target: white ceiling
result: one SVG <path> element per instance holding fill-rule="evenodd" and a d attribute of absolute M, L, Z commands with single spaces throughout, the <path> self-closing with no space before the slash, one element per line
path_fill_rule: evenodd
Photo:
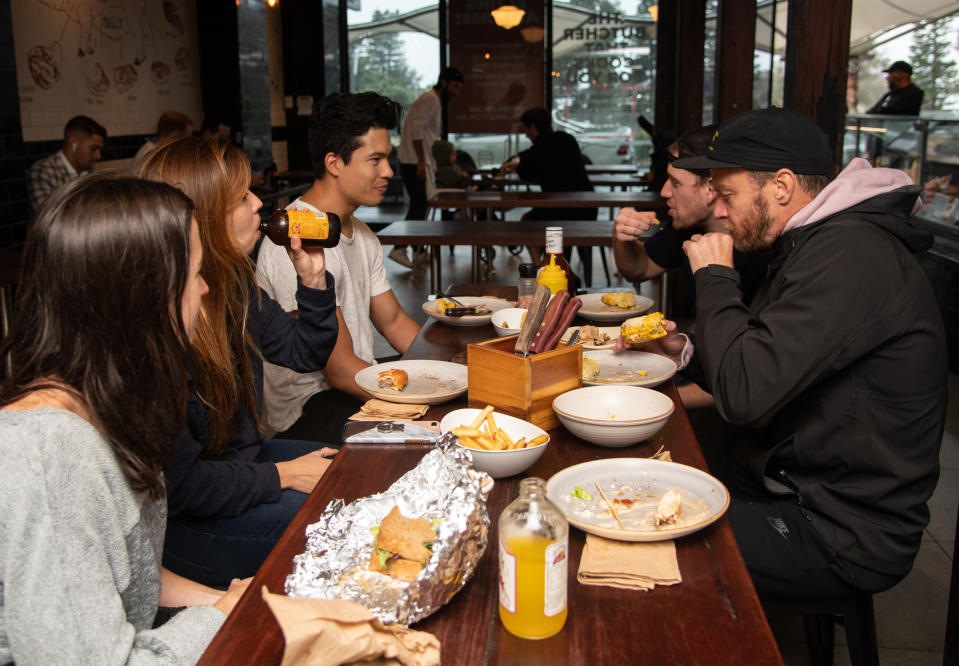
<path fill-rule="evenodd" d="M 938 18 L 959 13 L 959 0 L 853 0 L 853 12 L 851 24 L 850 51 L 852 55 L 863 53 L 880 44 L 911 29 L 911 25 L 918 21 Z M 349 31 L 352 40 L 375 34 L 412 30 L 438 37 L 438 24 L 436 4 L 404 13 L 386 20 L 350 26 Z M 786 16 L 787 0 L 758 0 L 757 5 L 757 47 L 768 51 L 774 24 L 776 36 L 774 48 L 781 52 L 785 44 Z M 577 27 L 585 23 L 590 14 L 584 9 L 558 1 L 554 5 L 554 34 L 560 37 L 565 29 Z M 554 41 L 554 55 L 562 55 L 577 48 L 582 42 Z M 649 16 L 623 16 L 626 25 L 655 26 Z"/>

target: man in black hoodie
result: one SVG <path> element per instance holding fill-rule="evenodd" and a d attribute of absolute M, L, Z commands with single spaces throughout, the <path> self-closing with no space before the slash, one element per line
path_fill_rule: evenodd
<path fill-rule="evenodd" d="M 730 232 L 696 235 L 684 244 L 696 282 L 695 350 L 689 370 L 697 370 L 725 420 L 753 428 L 741 451 L 727 452 L 731 464 L 725 475 L 733 496 L 728 515 L 759 594 L 827 595 L 880 591 L 894 584 L 909 572 L 929 516 L 926 503 L 938 479 L 938 456 L 946 410 L 947 362 L 944 327 L 930 286 L 913 254 L 928 249 L 933 238 L 909 223 L 920 191 L 902 171 L 872 168 L 865 160 L 854 159 L 835 180 L 828 180 L 829 148 L 825 134 L 799 112 L 772 108 L 743 113 L 720 127 L 704 156 L 677 160 L 677 169 L 710 169 L 719 196 L 714 213 Z M 769 274 L 750 306 L 744 305 L 732 259 L 733 246 L 740 250 L 771 249 Z M 677 352 L 685 341 L 673 331 L 661 344 Z M 683 353 L 687 359 L 694 344 L 688 340 Z"/>

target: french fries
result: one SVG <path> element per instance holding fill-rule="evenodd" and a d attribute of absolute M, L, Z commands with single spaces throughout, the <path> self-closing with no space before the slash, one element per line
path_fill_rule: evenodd
<path fill-rule="evenodd" d="M 488 405 L 480 411 L 470 424 L 455 427 L 450 431 L 458 437 L 459 443 L 470 448 L 481 450 L 500 451 L 519 449 L 536 446 L 545 443 L 548 439 L 548 435 L 540 435 L 527 441 L 524 437 L 514 440 L 501 428 L 497 426 L 492 413 L 493 407 Z"/>

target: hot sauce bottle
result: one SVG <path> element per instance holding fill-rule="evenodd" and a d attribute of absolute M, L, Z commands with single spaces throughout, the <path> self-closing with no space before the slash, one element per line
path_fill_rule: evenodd
<path fill-rule="evenodd" d="M 534 477 L 521 480 L 519 495 L 503 512 L 498 520 L 500 573 L 499 580 L 499 614 L 505 628 L 518 637 L 530 639 L 542 639 L 555 635 L 563 628 L 567 615 L 568 523 L 561 511 L 545 497 L 545 481 Z"/>
<path fill-rule="evenodd" d="M 339 216 L 333 213 L 327 212 L 314 213 L 313 211 L 279 209 L 272 213 L 268 219 L 260 222 L 260 231 L 277 245 L 289 247 L 290 243 L 290 238 L 295 235 L 299 236 L 304 246 L 317 246 L 327 248 L 336 246 L 340 238 L 341 230 L 341 225 Z"/>

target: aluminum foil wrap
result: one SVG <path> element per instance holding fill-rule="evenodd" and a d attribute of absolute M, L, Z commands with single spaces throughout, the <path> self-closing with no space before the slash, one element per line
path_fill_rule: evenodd
<path fill-rule="evenodd" d="M 487 546 L 489 526 L 486 501 L 493 482 L 488 475 L 473 468 L 470 452 L 453 445 L 457 437 L 447 433 L 415 468 L 406 473 L 385 492 L 359 499 L 349 504 L 337 499 L 330 502 L 317 522 L 306 528 L 306 551 L 294 557 L 293 572 L 286 578 L 285 591 L 288 596 L 353 600 L 365 606 L 380 620 L 408 625 L 427 617 L 451 599 L 471 578 Z M 374 540 L 372 528 L 379 525 L 395 504 L 404 516 L 440 520 L 432 551 L 433 555 L 415 581 L 404 581 L 367 569 Z"/>

